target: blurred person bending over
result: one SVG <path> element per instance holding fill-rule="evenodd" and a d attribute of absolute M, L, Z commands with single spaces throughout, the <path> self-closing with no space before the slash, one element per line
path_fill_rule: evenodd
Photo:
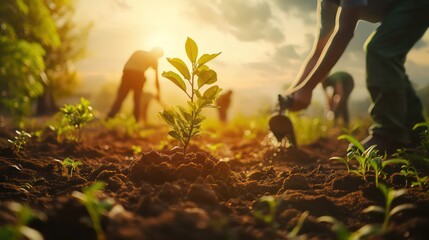
<path fill-rule="evenodd" d="M 336 124 L 340 117 L 343 120 L 344 126 L 349 127 L 350 119 L 348 107 L 348 101 L 351 93 L 354 87 L 354 81 L 352 76 L 348 73 L 343 71 L 339 71 L 334 73 L 325 79 L 322 83 L 322 85 L 326 95 L 328 106 L 328 118 L 331 118 L 331 113 Z M 331 87 L 333 91 L 328 91 Z"/>
<path fill-rule="evenodd" d="M 106 118 L 112 118 L 118 113 L 125 98 L 131 90 L 134 92 L 133 99 L 134 105 L 133 114 L 137 123 L 139 121 L 140 113 L 140 105 L 142 90 L 146 80 L 145 75 L 146 70 L 152 67 L 155 71 L 155 85 L 157 90 L 157 94 L 155 97 L 158 101 L 160 98 L 160 88 L 158 76 L 158 59 L 163 56 L 163 51 L 159 48 L 153 48 L 150 52 L 139 50 L 134 52 L 125 64 L 121 81 L 117 94 L 116 98 Z"/>
<path fill-rule="evenodd" d="M 318 0 L 318 32 L 311 52 L 292 86 L 288 91 L 294 101 L 290 110 L 297 111 L 308 107 L 312 97 L 312 92 L 316 85 L 324 79 L 343 53 L 353 36 L 358 21 L 363 20 L 382 23 L 367 40 L 366 47 L 366 54 L 367 88 L 373 101 L 369 111 L 373 121 L 368 138 L 362 141 L 365 148 L 375 144 L 381 152 L 393 153 L 397 148 L 414 146 L 420 143 L 419 130 L 413 132 L 412 128 L 415 124 L 424 121 L 421 101 L 417 96 L 405 71 L 404 65 L 407 54 L 416 42 L 423 36 L 429 25 L 429 0 Z M 282 98 L 279 103 L 282 107 Z"/>
<path fill-rule="evenodd" d="M 226 93 L 222 94 L 216 99 L 216 103 L 219 116 L 219 117 L 222 122 L 226 122 L 227 120 L 227 112 L 230 106 L 231 102 L 232 92 L 233 94 L 232 90 L 228 90 Z"/>

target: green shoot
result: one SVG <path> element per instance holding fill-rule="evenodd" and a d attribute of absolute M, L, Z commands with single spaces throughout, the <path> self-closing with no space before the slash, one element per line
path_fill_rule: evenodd
<path fill-rule="evenodd" d="M 179 141 L 182 145 L 184 155 L 191 139 L 201 131 L 201 124 L 205 118 L 202 114 L 202 110 L 205 108 L 215 107 L 214 103 L 221 90 L 217 85 L 211 86 L 202 93 L 202 88 L 206 86 L 214 84 L 217 80 L 217 73 L 205 64 L 217 57 L 221 53 L 211 54 L 203 54 L 198 59 L 198 46 L 191 38 L 187 38 L 185 45 L 186 54 L 191 63 L 191 68 L 188 68 L 184 61 L 178 58 L 167 58 L 167 61 L 176 68 L 181 75 L 173 71 L 163 72 L 162 76 L 168 79 L 176 85 L 179 89 L 185 93 L 189 100 L 187 102 L 187 108 L 180 106 L 174 108 L 164 109 L 159 115 L 172 129 L 169 133 L 170 136 Z"/>
<path fill-rule="evenodd" d="M 428 176 L 420 177 L 418 172 L 416 168 L 415 167 L 407 166 L 402 166 L 401 175 L 408 177 L 410 176 L 415 178 L 416 180 L 417 181 L 412 181 L 411 186 L 412 187 L 418 187 L 422 189 L 423 187 L 428 185 L 429 183 L 429 178 Z M 408 185 L 408 178 L 406 181 L 406 185 Z"/>
<path fill-rule="evenodd" d="M 27 140 L 32 137 L 31 136 L 30 134 L 24 131 L 20 131 L 16 130 L 16 135 L 13 140 L 9 139 L 8 140 L 8 141 L 11 145 L 11 147 L 14 153 L 19 156 L 24 149 L 24 148 L 27 143 Z"/>
<path fill-rule="evenodd" d="M 97 240 L 106 240 L 105 236 L 101 226 L 101 215 L 105 213 L 109 209 L 113 206 L 114 200 L 110 198 L 105 199 L 101 201 L 97 198 L 99 194 L 105 185 L 103 182 L 95 182 L 95 183 L 83 189 L 83 192 L 73 191 L 72 196 L 78 199 L 86 208 L 88 212 L 95 231 L 97 235 Z"/>
<path fill-rule="evenodd" d="M 253 209 L 252 213 L 255 218 L 260 220 L 266 224 L 276 228 L 278 227 L 278 223 L 276 222 L 276 218 L 277 208 L 279 203 L 278 199 L 277 199 L 272 196 L 262 196 L 258 201 L 258 202 L 261 207 Z"/>
<path fill-rule="evenodd" d="M 76 171 L 78 170 L 78 166 L 82 165 L 82 162 L 78 161 L 74 161 L 74 160 L 68 157 L 61 162 L 62 166 L 68 169 L 69 175 L 72 176 L 74 171 Z"/>
<path fill-rule="evenodd" d="M 376 187 L 378 187 L 379 183 L 379 177 L 385 175 L 384 170 L 387 165 L 396 164 L 401 164 L 408 165 L 409 161 L 405 159 L 401 158 L 395 158 L 386 160 L 386 156 L 379 156 L 377 148 L 376 150 L 376 145 L 371 146 L 367 149 L 364 149 L 363 145 L 355 138 L 353 136 L 345 134 L 338 137 L 339 140 L 345 139 L 349 141 L 355 147 L 349 147 L 347 150 L 347 158 L 337 157 L 333 157 L 329 159 L 339 161 L 346 165 L 348 172 L 362 177 L 365 181 L 367 176 L 367 172 L 372 168 L 374 170 Z M 353 160 L 358 163 L 357 169 L 353 169 L 350 163 Z"/>
<path fill-rule="evenodd" d="M 8 204 L 8 208 L 15 213 L 16 219 L 16 225 L 7 224 L 0 227 L 0 239 L 11 240 L 29 239 L 30 240 L 43 240 L 42 235 L 36 230 L 27 226 L 34 218 L 42 218 L 45 216 L 40 213 L 34 211 L 29 207 L 16 202 L 11 202 L 13 203 Z"/>
<path fill-rule="evenodd" d="M 107 129 L 116 133 L 122 136 L 131 137 L 136 136 L 140 129 L 140 125 L 136 121 L 134 117 L 130 117 L 124 114 L 117 114 L 114 118 L 110 118 L 106 121 L 102 121 L 102 123 Z"/>
<path fill-rule="evenodd" d="M 288 235 L 288 238 L 293 239 L 295 239 L 298 235 L 298 234 L 302 227 L 304 223 L 306 218 L 308 217 L 309 213 L 309 211 L 306 211 L 302 213 L 298 220 L 297 224 Z"/>
<path fill-rule="evenodd" d="M 406 189 L 395 190 L 386 186 L 380 183 L 378 187 L 383 194 L 385 198 L 385 207 L 372 205 L 363 210 L 362 212 L 366 213 L 371 212 L 378 212 L 384 214 L 384 220 L 381 226 L 375 225 L 379 228 L 380 232 L 386 232 L 390 223 L 390 220 L 392 216 L 401 211 L 412 208 L 415 206 L 411 204 L 402 204 L 392 208 L 392 204 L 394 200 L 403 195 L 406 193 Z"/>
<path fill-rule="evenodd" d="M 142 153 L 142 147 L 140 146 L 134 145 L 131 147 L 134 155 L 138 155 Z"/>
<path fill-rule="evenodd" d="M 384 169 L 387 165 L 396 164 L 403 164 L 403 166 L 405 166 L 409 165 L 409 161 L 404 159 L 398 158 L 386 160 L 384 160 L 380 157 L 379 157 L 372 159 L 372 161 L 370 163 L 370 167 L 373 168 L 375 175 L 376 186 L 378 187 L 379 185 L 379 179 L 380 175 L 381 175 L 385 176 Z"/>
<path fill-rule="evenodd" d="M 357 240 L 364 239 L 372 235 L 380 233 L 379 232 L 379 228 L 378 228 L 373 225 L 367 224 L 369 225 L 365 225 L 356 231 L 354 232 L 350 232 L 344 224 L 338 220 L 333 217 L 329 216 L 322 216 L 317 219 L 320 222 L 324 222 L 332 224 L 331 230 L 336 234 L 336 239 L 339 240 Z"/>
<path fill-rule="evenodd" d="M 89 101 L 83 98 L 81 98 L 79 103 L 75 105 L 64 105 L 60 110 L 60 115 L 59 123 L 55 130 L 57 133 L 59 140 L 61 140 L 63 136 L 68 140 L 78 143 L 81 142 L 82 136 L 82 128 L 90 122 L 94 117 L 92 108 Z"/>

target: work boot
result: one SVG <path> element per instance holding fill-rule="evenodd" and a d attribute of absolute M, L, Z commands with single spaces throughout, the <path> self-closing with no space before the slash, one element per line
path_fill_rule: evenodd
<path fill-rule="evenodd" d="M 387 139 L 378 135 L 372 135 L 372 134 L 368 136 L 368 137 L 361 141 L 361 143 L 363 146 L 365 150 L 374 145 L 376 145 L 375 149 L 378 150 L 378 154 L 381 155 L 388 154 L 386 155 L 390 156 L 395 153 L 396 153 L 397 149 L 404 147 L 404 144 L 402 144 L 398 142 Z M 354 149 L 356 149 L 356 146 L 350 143 L 349 148 Z"/>
<path fill-rule="evenodd" d="M 425 134 L 427 134 L 428 128 L 422 126 L 412 130 L 410 133 L 410 143 L 408 147 L 411 148 L 417 148 L 421 146 L 422 142 L 425 138 Z"/>

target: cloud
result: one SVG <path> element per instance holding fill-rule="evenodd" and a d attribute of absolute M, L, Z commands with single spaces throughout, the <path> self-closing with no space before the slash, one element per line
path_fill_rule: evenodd
<path fill-rule="evenodd" d="M 280 10 L 289 14 L 302 20 L 304 24 L 309 25 L 317 24 L 316 23 L 316 16 L 315 12 L 317 8 L 317 1 L 299 0 L 275 0 L 274 3 Z"/>
<path fill-rule="evenodd" d="M 260 40 L 264 40 L 269 42 L 278 43 L 282 42 L 284 39 L 283 31 L 275 25 L 274 18 L 269 4 L 265 1 L 251 0 L 229 0 L 207 1 L 198 1 L 188 0 L 189 6 L 188 11 L 193 18 L 196 18 L 197 21 L 212 25 L 220 30 L 231 34 L 241 41 L 251 42 Z"/>

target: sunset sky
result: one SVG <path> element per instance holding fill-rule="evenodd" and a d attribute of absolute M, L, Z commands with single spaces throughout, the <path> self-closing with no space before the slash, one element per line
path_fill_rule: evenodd
<path fill-rule="evenodd" d="M 186 59 L 184 48 L 186 37 L 191 37 L 198 43 L 201 53 L 223 52 L 210 66 L 218 72 L 219 84 L 222 88 L 235 90 L 237 101 L 244 102 L 253 101 L 261 105 L 274 102 L 277 94 L 284 91 L 284 86 L 291 83 L 311 48 L 315 33 L 316 25 L 315 10 L 317 1 L 289 0 L 274 0 L 268 1 L 248 0 L 110 0 L 80 0 L 77 7 L 77 20 L 84 22 L 92 21 L 94 25 L 88 44 L 88 56 L 77 65 L 84 83 L 91 88 L 99 87 L 107 81 L 115 81 L 119 82 L 123 65 L 132 52 L 138 49 L 149 50 L 156 45 L 163 48 L 166 54 L 159 63 L 160 72 L 172 69 L 164 57 L 178 57 Z M 355 36 L 348 49 L 334 70 L 345 70 L 354 75 L 357 87 L 356 91 L 351 95 L 356 99 L 368 96 L 364 87 L 365 78 L 364 58 L 362 46 L 367 37 L 375 28 L 375 24 L 361 22 L 356 30 Z M 429 83 L 427 79 L 427 69 L 429 65 L 429 35 L 427 32 L 422 41 L 417 44 L 409 56 L 407 66 L 410 77 L 419 86 L 424 86 Z M 161 87 L 167 91 L 174 88 L 173 84 L 162 78 Z"/>

